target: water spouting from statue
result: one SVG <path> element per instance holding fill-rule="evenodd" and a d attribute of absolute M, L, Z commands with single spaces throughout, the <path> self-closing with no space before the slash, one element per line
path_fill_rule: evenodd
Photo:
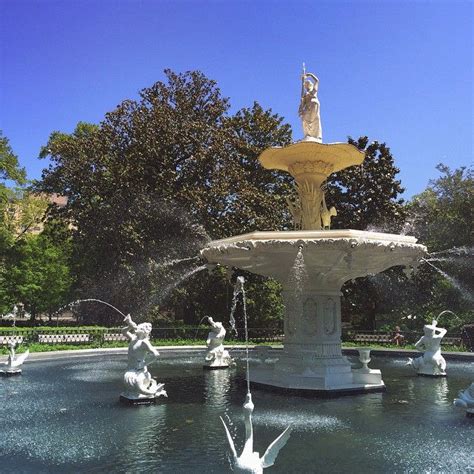
<path fill-rule="evenodd" d="M 232 462 L 234 472 L 241 473 L 255 474 L 262 473 L 264 468 L 269 467 L 273 465 L 280 450 L 285 445 L 289 438 L 291 433 L 291 427 L 289 426 L 273 441 L 267 449 L 261 458 L 258 452 L 254 452 L 253 447 L 253 433 L 252 414 L 254 410 L 254 406 L 250 389 L 249 347 L 245 289 L 245 281 L 243 276 L 238 276 L 234 288 L 233 303 L 231 313 L 231 322 L 232 328 L 237 334 L 234 314 L 236 309 L 238 296 L 241 295 L 243 311 L 245 337 L 246 359 L 246 369 L 247 391 L 243 407 L 245 426 L 245 442 L 242 452 L 239 457 L 234 444 L 234 440 L 223 418 L 220 417 L 224 427 L 229 445 L 232 453 Z"/>

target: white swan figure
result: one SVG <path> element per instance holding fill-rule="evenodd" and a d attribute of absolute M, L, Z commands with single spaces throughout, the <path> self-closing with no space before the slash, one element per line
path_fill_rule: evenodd
<path fill-rule="evenodd" d="M 228 441 L 233 457 L 233 464 L 234 472 L 244 474 L 258 474 L 263 473 L 263 469 L 273 465 L 281 448 L 283 448 L 290 437 L 291 431 L 291 426 L 287 427 L 269 446 L 261 458 L 258 452 L 253 452 L 253 437 L 252 414 L 254 407 L 250 392 L 248 392 L 243 406 L 244 410 L 246 438 L 242 454 L 238 457 L 232 437 L 222 417 L 220 417 L 225 429 Z"/>
<path fill-rule="evenodd" d="M 14 340 L 8 341 L 9 354 L 7 362 L 3 364 L 3 368 L 0 372 L 6 374 L 18 374 L 22 372 L 20 368 L 25 361 L 29 355 L 29 350 L 27 350 L 23 353 L 17 357 L 15 357 L 15 349 L 17 344 Z"/>

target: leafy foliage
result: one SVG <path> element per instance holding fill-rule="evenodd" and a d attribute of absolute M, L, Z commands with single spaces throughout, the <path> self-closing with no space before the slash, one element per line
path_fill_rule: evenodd
<path fill-rule="evenodd" d="M 462 167 L 453 171 L 445 165 L 439 164 L 436 169 L 443 175 L 439 178 L 431 181 L 426 190 L 420 194 L 413 197 L 408 207 L 410 217 L 412 222 L 413 230 L 421 241 L 428 246 L 431 252 L 435 252 L 458 247 L 474 247 L 474 176 L 472 168 Z"/>
<path fill-rule="evenodd" d="M 72 278 L 70 274 L 69 261 L 70 243 L 62 241 L 60 245 L 54 242 L 46 233 L 38 235 L 28 234 L 22 239 L 17 240 L 9 250 L 7 257 L 7 274 L 5 280 L 6 291 L 12 303 L 21 301 L 34 320 L 37 314 L 41 312 L 52 314 L 57 308 L 63 304 L 71 285 Z"/>
<path fill-rule="evenodd" d="M 402 199 L 398 195 L 405 190 L 401 187 L 401 182 L 395 178 L 399 170 L 394 164 L 394 159 L 387 144 L 374 141 L 369 143 L 369 138 L 365 136 L 355 140 L 350 137 L 347 141 L 366 153 L 363 165 L 351 167 L 333 174 L 328 178 L 328 202 L 336 206 L 338 214 L 333 221 L 333 228 L 347 228 L 365 230 L 372 230 L 395 231 L 399 230 L 405 219 L 405 212 Z"/>
<path fill-rule="evenodd" d="M 198 72 L 177 74 L 166 70 L 167 83 L 159 82 L 141 91 L 139 101 L 123 101 L 99 126 L 80 123 L 72 135 L 54 132 L 40 155 L 51 159 L 50 165 L 37 189 L 68 196 L 68 205 L 60 212 L 64 218 L 73 222 L 77 229 L 74 234 L 75 264 L 79 276 L 78 285 L 82 293 L 92 297 L 102 297 L 128 311 L 137 306 L 146 307 L 156 281 L 163 283 L 167 276 L 166 272 L 150 273 L 156 262 L 195 255 L 209 237 L 218 238 L 259 228 L 272 228 L 281 225 L 279 216 L 285 213 L 284 201 L 271 198 L 279 195 L 289 182 L 289 177 L 261 171 L 256 159 L 261 150 L 267 146 L 288 144 L 291 136 L 290 126 L 282 124 L 282 119 L 256 104 L 231 116 L 227 115 L 229 105 L 214 82 Z M 198 283 L 197 291 L 205 291 Z"/>

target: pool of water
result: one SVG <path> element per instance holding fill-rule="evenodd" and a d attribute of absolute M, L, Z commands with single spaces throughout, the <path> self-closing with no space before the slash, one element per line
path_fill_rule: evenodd
<path fill-rule="evenodd" d="M 224 417 L 236 439 L 236 446 L 241 450 L 244 433 L 242 409 L 245 393 L 243 362 L 241 357 L 235 370 L 203 371 L 201 354 L 168 353 L 163 351 L 160 362 L 149 368 L 160 382 L 165 382 L 169 397 L 154 406 L 128 407 L 118 403 L 127 357 L 107 355 L 26 363 L 21 377 L 0 378 L 0 472 L 83 472 L 230 473 L 228 445 L 219 416 Z M 270 473 L 357 472 L 371 473 L 474 472 L 474 419 L 466 417 L 463 411 L 451 405 L 459 390 L 466 388 L 474 379 L 472 362 L 448 362 L 448 378 L 436 379 L 415 376 L 403 359 L 372 356 L 370 367 L 381 369 L 387 388 L 385 393 L 352 396 L 333 399 L 314 399 L 278 394 L 253 386 L 255 447 L 262 454 L 270 442 L 289 424 L 293 425 L 292 436 L 280 453 L 274 466 L 265 471 Z"/>

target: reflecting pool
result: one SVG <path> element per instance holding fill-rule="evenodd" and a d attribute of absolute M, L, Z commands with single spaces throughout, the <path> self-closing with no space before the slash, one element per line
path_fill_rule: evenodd
<path fill-rule="evenodd" d="M 0 379 L 0 472 L 86 472 L 221 473 L 230 472 L 228 444 L 219 416 L 223 416 L 236 439 L 237 451 L 241 451 L 244 432 L 242 409 L 245 394 L 243 352 L 232 352 L 238 361 L 238 368 L 229 370 L 203 371 L 203 352 L 188 353 L 163 351 L 159 363 L 149 367 L 160 383 L 165 381 L 169 399 L 160 398 L 156 406 L 129 407 L 119 404 L 123 373 L 126 367 L 126 355 L 107 355 L 29 362 L 24 367 L 23 376 Z M 373 473 L 388 472 L 474 472 L 473 419 L 468 419 L 463 411 L 451 405 L 459 390 L 466 388 L 473 380 L 473 362 L 448 362 L 448 377 L 435 379 L 415 376 L 403 359 L 372 356 L 371 368 L 381 368 L 387 392 L 328 399 L 314 399 L 275 393 L 253 386 L 255 446 L 262 454 L 268 445 L 289 424 L 294 425 L 291 438 L 278 456 L 276 465 L 265 471 L 270 473 L 355 472 Z"/>

